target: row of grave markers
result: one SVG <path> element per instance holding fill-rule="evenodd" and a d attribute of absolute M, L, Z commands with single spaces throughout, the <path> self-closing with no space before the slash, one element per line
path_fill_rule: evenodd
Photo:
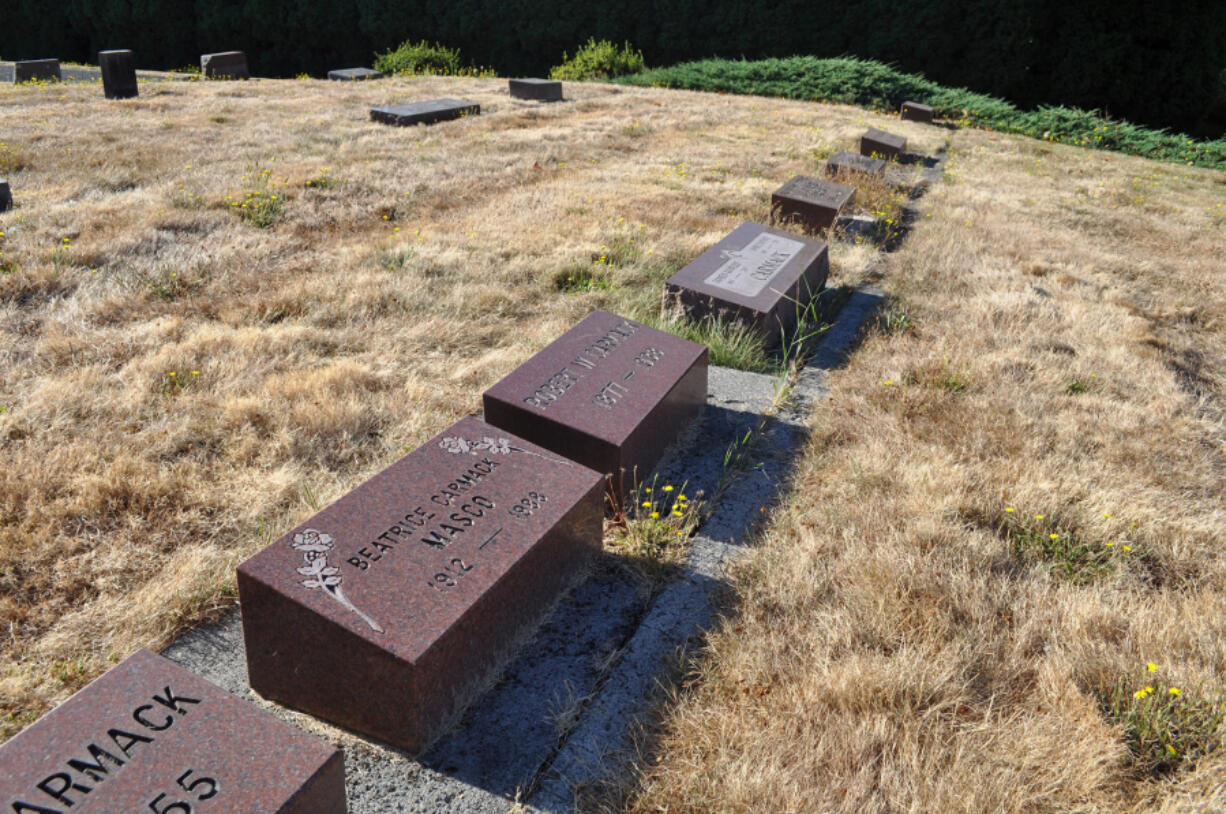
<path fill-rule="evenodd" d="M 600 549 L 605 511 L 620 507 L 683 430 L 701 416 L 707 396 L 708 348 L 606 311 L 595 311 L 483 393 L 483 419 L 464 418 L 319 512 L 240 565 L 237 576 L 250 687 L 265 698 L 416 753 L 451 726 L 559 597 L 582 575 L 589 557 Z M 159 656 L 142 649 L 0 747 L 0 805 L 17 814 L 142 810 L 171 814 L 214 811 L 345 812 L 344 762 L 339 750 L 217 688 Z M 819 240 L 747 221 L 666 281 L 663 298 L 697 319 L 714 316 L 743 323 L 775 345 L 795 326 L 797 310 L 825 287 L 829 248 Z M 815 232 L 830 225 L 855 188 L 798 175 L 772 195 L 772 216 Z M 860 140 L 861 155 L 838 153 L 827 163 L 826 174 L 845 179 L 849 172 L 884 173 L 882 154 L 897 157 L 906 149 L 904 140 L 872 129 Z"/>

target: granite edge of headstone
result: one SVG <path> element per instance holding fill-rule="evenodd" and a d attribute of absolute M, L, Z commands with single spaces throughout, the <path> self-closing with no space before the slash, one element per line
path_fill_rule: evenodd
<path fill-rule="evenodd" d="M 562 81 L 558 80 L 535 78 L 510 78 L 508 82 L 508 90 L 511 97 L 524 100 L 535 101 L 563 101 Z"/>
<path fill-rule="evenodd" d="M 115 49 L 98 51 L 98 66 L 103 84 L 105 98 L 115 100 L 133 98 L 137 97 L 139 92 L 133 51 L 126 49 Z"/>
<path fill-rule="evenodd" d="M 900 119 L 930 124 L 934 122 L 935 116 L 935 112 L 932 106 L 909 100 L 903 102 L 900 108 Z"/>
<path fill-rule="evenodd" d="M 9 182 L 6 179 L 0 178 L 0 214 L 13 208 L 14 202 Z"/>
<path fill-rule="evenodd" d="M 202 54 L 200 58 L 201 74 L 207 79 L 227 79 L 238 80 L 251 78 L 247 56 L 244 51 L 235 50 Z"/>
<path fill-rule="evenodd" d="M 352 68 L 330 70 L 327 75 L 327 79 L 335 81 L 366 81 L 384 78 L 385 74 L 379 71 L 373 69 L 362 67 Z"/>
<path fill-rule="evenodd" d="M 824 179 L 795 175 L 771 194 L 771 221 L 786 224 L 796 224 L 811 234 L 833 225 L 842 210 L 852 199 L 856 191 L 855 187 Z M 815 197 L 805 197 L 805 193 L 801 188 L 806 182 L 819 188 L 828 188 L 837 195 L 828 201 Z"/>
<path fill-rule="evenodd" d="M 878 156 L 884 158 L 896 159 L 906 153 L 906 138 L 877 128 L 870 128 L 860 137 L 860 155 L 867 157 Z"/>
<path fill-rule="evenodd" d="M 394 126 L 413 126 L 419 124 L 432 124 L 459 119 L 471 115 L 480 115 L 482 106 L 478 103 L 448 98 L 442 98 L 398 105 L 388 105 L 370 108 L 370 117 L 373 121 Z"/>
<path fill-rule="evenodd" d="M 57 58 L 13 61 L 13 84 L 36 80 L 62 80 L 61 64 Z"/>

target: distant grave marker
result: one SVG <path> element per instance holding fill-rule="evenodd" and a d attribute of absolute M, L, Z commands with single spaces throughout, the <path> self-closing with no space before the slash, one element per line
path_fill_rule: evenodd
<path fill-rule="evenodd" d="M 878 178 L 884 177 L 886 163 L 883 159 L 864 156 L 845 151 L 841 151 L 829 157 L 825 169 L 826 176 L 838 179 L 848 179 L 856 175 L 861 175 Z"/>
<path fill-rule="evenodd" d="M 209 79 L 250 79 L 246 53 L 242 51 L 227 51 L 201 55 L 200 61 L 202 74 Z"/>
<path fill-rule="evenodd" d="M 262 696 L 414 752 L 420 751 L 450 723 L 577 576 L 601 543 L 603 479 L 595 472 L 475 418 L 465 418 L 323 510 L 238 567 L 238 581 L 250 684 Z"/>
<path fill-rule="evenodd" d="M 61 77 L 60 65 L 58 59 L 39 59 L 37 60 L 26 60 L 14 62 L 13 80 L 15 84 L 35 80 L 52 80 L 59 81 Z"/>
<path fill-rule="evenodd" d="M 5 212 L 13 207 L 13 199 L 9 182 L 0 178 L 0 212 Z"/>
<path fill-rule="evenodd" d="M 626 491 L 646 479 L 667 447 L 699 416 L 705 404 L 707 392 L 707 348 L 606 311 L 595 311 L 482 394 L 485 420 L 610 477 L 609 493 L 613 506 L 620 506 Z"/>
<path fill-rule="evenodd" d="M 906 142 L 905 138 L 879 130 L 871 127 L 860 139 L 860 152 L 862 156 L 876 156 L 882 158 L 898 158 L 906 149 Z"/>
<path fill-rule="evenodd" d="M 369 68 L 361 67 L 355 68 L 332 70 L 328 72 L 328 79 L 336 81 L 359 81 L 379 79 L 384 77 L 383 73 Z"/>
<path fill-rule="evenodd" d="M 525 78 L 523 79 L 509 79 L 509 93 L 512 98 L 541 101 L 561 101 L 563 97 L 561 81 L 536 78 Z"/>
<path fill-rule="evenodd" d="M 934 122 L 934 108 L 931 106 L 911 101 L 904 101 L 901 107 L 900 114 L 900 119 L 928 123 L 930 124 Z"/>
<path fill-rule="evenodd" d="M 277 719 L 149 651 L 141 649 L 0 747 L 0 810 L 22 814 L 107 814 L 136 811 L 181 814 L 212 812 L 277 812 L 288 814 L 345 814 L 344 760 L 339 750 Z"/>
<path fill-rule="evenodd" d="M 479 104 L 448 98 L 399 105 L 371 108 L 370 115 L 372 120 L 396 126 L 410 126 L 418 124 L 429 124 L 456 119 L 469 115 L 477 115 L 481 112 Z"/>
<path fill-rule="evenodd" d="M 844 206 L 850 202 L 855 192 L 855 187 L 803 176 L 795 176 L 772 194 L 772 218 L 785 223 L 796 223 L 807 231 L 814 232 L 831 226 Z"/>
<path fill-rule="evenodd" d="M 828 274 L 828 250 L 825 243 L 747 221 L 671 277 L 665 284 L 665 300 L 677 303 L 694 319 L 716 317 L 743 324 L 761 336 L 768 346 L 774 346 L 797 326 L 798 315 L 823 288 Z"/>
<path fill-rule="evenodd" d="M 124 99 L 137 97 L 138 93 L 134 54 L 131 50 L 108 50 L 97 53 L 103 82 L 105 98 L 110 99 Z"/>

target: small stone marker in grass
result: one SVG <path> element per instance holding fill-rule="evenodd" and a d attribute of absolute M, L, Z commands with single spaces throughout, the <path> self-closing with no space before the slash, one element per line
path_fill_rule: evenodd
<path fill-rule="evenodd" d="M 372 120 L 383 123 L 398 126 L 409 126 L 419 124 L 431 124 L 442 121 L 456 119 L 469 115 L 478 115 L 480 111 L 480 104 L 448 98 L 406 104 L 372 108 L 370 114 Z"/>
<path fill-rule="evenodd" d="M 450 724 L 582 571 L 590 555 L 601 547 L 603 478 L 596 472 L 474 418 L 465 418 L 326 508 L 238 567 L 238 583 L 250 686 L 264 697 L 417 753 Z"/>
<path fill-rule="evenodd" d="M 15 84 L 35 80 L 52 80 L 59 81 L 61 77 L 60 65 L 58 59 L 39 59 L 37 60 L 27 60 L 14 62 L 13 80 Z"/>
<path fill-rule="evenodd" d="M 562 81 L 534 78 L 525 78 L 523 79 L 509 79 L 509 90 L 511 98 L 542 101 L 562 101 Z"/>
<path fill-rule="evenodd" d="M 5 212 L 13 207 L 13 199 L 9 182 L 0 178 L 0 212 Z"/>
<path fill-rule="evenodd" d="M 285 814 L 345 814 L 344 760 L 339 749 L 283 722 L 147 650 L 140 650 L 0 747 L 0 810 L 22 814 L 113 814 L 117 812 L 157 812 L 167 814 L 218 812 L 278 812 Z"/>
<path fill-rule="evenodd" d="M 379 79 L 384 77 L 383 73 L 369 68 L 361 67 L 356 68 L 342 69 L 328 71 L 328 80 L 343 81 L 358 81 Z"/>
<path fill-rule="evenodd" d="M 692 319 L 711 317 L 742 324 L 759 334 L 770 347 L 791 336 L 798 322 L 799 314 L 824 287 L 829 267 L 826 243 L 747 221 L 671 277 L 665 284 L 665 299 L 679 304 Z"/>
<path fill-rule="evenodd" d="M 108 50 L 97 53 L 104 87 L 105 98 L 110 99 L 124 99 L 137 97 L 138 91 L 134 55 L 131 50 Z"/>
<path fill-rule="evenodd" d="M 825 172 L 827 176 L 838 179 L 845 179 L 857 175 L 865 175 L 879 178 L 884 176 L 886 163 L 883 159 L 864 156 L 845 151 L 840 151 L 829 158 L 825 168 Z"/>
<path fill-rule="evenodd" d="M 831 226 L 842 209 L 854 196 L 855 188 L 850 186 L 804 176 L 795 176 L 772 194 L 772 219 L 785 223 L 796 223 L 807 231 L 814 232 Z"/>
<path fill-rule="evenodd" d="M 626 492 L 646 480 L 667 447 L 699 416 L 706 402 L 708 354 L 706 347 L 605 311 L 595 311 L 482 394 L 486 421 L 609 476 L 610 506 L 619 508 Z"/>
<path fill-rule="evenodd" d="M 860 152 L 862 156 L 874 156 L 887 159 L 898 159 L 906 149 L 906 142 L 905 138 L 879 130 L 871 127 L 860 139 Z"/>
<path fill-rule="evenodd" d="M 901 107 L 900 114 L 900 119 L 933 124 L 934 118 L 934 108 L 931 106 L 911 101 L 904 101 Z"/>
<path fill-rule="evenodd" d="M 209 79 L 249 79 L 250 76 L 246 54 L 242 51 L 228 51 L 201 55 L 200 61 L 202 74 Z"/>

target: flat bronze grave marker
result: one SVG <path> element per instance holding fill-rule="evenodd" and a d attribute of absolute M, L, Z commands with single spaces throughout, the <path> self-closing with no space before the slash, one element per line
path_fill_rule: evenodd
<path fill-rule="evenodd" d="M 202 74 L 209 79 L 250 79 L 246 53 L 242 51 L 228 51 L 201 55 L 200 60 Z"/>
<path fill-rule="evenodd" d="M 526 100 L 549 101 L 561 101 L 563 97 L 561 81 L 536 78 L 525 78 L 521 79 L 509 79 L 509 92 L 511 97 Z"/>
<path fill-rule="evenodd" d="M 0 747 L 0 810 L 22 814 L 107 814 L 153 811 L 162 814 L 199 814 L 241 812 L 252 814 L 345 814 L 344 760 L 339 749 L 281 721 L 149 651 L 142 649 L 71 697 Z"/>
<path fill-rule="evenodd" d="M 429 124 L 456 119 L 469 115 L 478 115 L 480 111 L 480 104 L 448 98 L 406 104 L 372 108 L 370 114 L 372 120 L 396 126 L 409 126 L 419 124 Z"/>
<path fill-rule="evenodd" d="M 603 480 L 599 474 L 474 418 L 465 418 L 323 510 L 238 567 L 238 583 L 250 686 L 262 696 L 414 752 L 420 751 L 455 718 L 579 574 L 601 542 Z"/>
<path fill-rule="evenodd" d="M 798 321 L 799 314 L 824 287 L 829 267 L 827 245 L 822 242 L 747 221 L 671 277 L 665 284 L 665 301 L 677 302 L 694 319 L 716 317 L 745 325 L 760 335 L 769 347 L 790 336 Z"/>
<path fill-rule="evenodd" d="M 609 496 L 613 507 L 620 506 L 626 491 L 645 481 L 667 447 L 702 412 L 707 396 L 707 348 L 606 311 L 595 311 L 482 394 L 485 420 L 610 477 Z"/>
<path fill-rule="evenodd" d="M 886 163 L 883 159 L 864 156 L 845 151 L 840 151 L 829 158 L 825 167 L 825 175 L 837 179 L 849 179 L 857 175 L 862 175 L 879 178 L 884 176 Z"/>
<path fill-rule="evenodd" d="M 134 55 L 131 50 L 107 50 L 98 52 L 98 58 L 104 89 L 105 99 L 124 99 L 137 97 L 138 91 Z"/>
<path fill-rule="evenodd" d="M 332 70 L 328 72 L 328 79 L 336 81 L 362 81 L 378 79 L 385 77 L 383 73 L 369 68 L 361 67 L 355 68 Z"/>
<path fill-rule="evenodd" d="M 13 83 L 17 84 L 33 80 L 61 80 L 61 74 L 59 59 L 38 59 L 36 60 L 24 60 L 14 62 Z"/>
<path fill-rule="evenodd" d="M 796 223 L 808 231 L 813 232 L 832 226 L 842 209 L 854 197 L 855 187 L 803 176 L 795 176 L 772 194 L 772 218 L 785 223 Z"/>
<path fill-rule="evenodd" d="M 860 139 L 860 152 L 862 156 L 874 156 L 887 159 L 891 158 L 898 159 L 906 149 L 906 142 L 905 138 L 879 130 L 871 127 Z"/>
<path fill-rule="evenodd" d="M 932 124 L 934 121 L 934 108 L 931 106 L 911 101 L 906 101 L 902 103 L 900 111 L 900 118 L 903 120 L 908 120 Z"/>

